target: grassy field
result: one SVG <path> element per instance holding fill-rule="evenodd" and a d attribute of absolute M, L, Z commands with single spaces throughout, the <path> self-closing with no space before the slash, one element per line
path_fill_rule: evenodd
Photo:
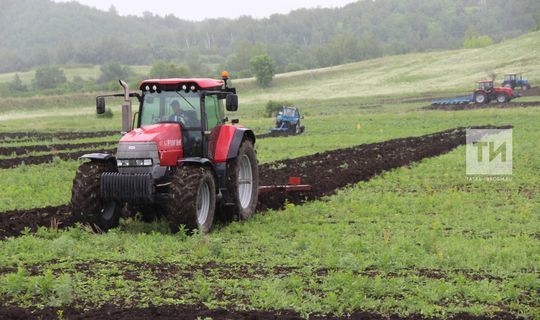
<path fill-rule="evenodd" d="M 540 32 L 534 32 L 529 34 L 481 49 L 468 49 L 392 56 L 328 68 L 294 72 L 277 75 L 271 88 L 263 90 L 257 87 L 254 79 L 233 79 L 233 85 L 237 87 L 240 94 L 240 110 L 238 114 L 241 119 L 257 119 L 262 116 L 265 103 L 269 100 L 285 100 L 290 101 L 305 109 L 309 114 L 328 113 L 348 114 L 351 108 L 362 110 L 366 113 L 379 112 L 378 108 L 369 107 L 381 104 L 381 99 L 404 99 L 408 97 L 431 96 L 449 96 L 471 92 L 477 80 L 487 79 L 492 72 L 496 73 L 500 82 L 505 72 L 523 72 L 533 85 L 540 84 Z M 38 97 L 32 98 L 7 98 L 0 100 L 0 131 L 17 130 L 24 129 L 29 118 L 28 111 L 36 120 L 36 130 L 75 129 L 93 130 L 101 128 L 113 129 L 119 128 L 120 120 L 99 122 L 91 116 L 94 111 L 94 98 L 97 93 L 79 93 L 71 95 Z M 91 66 L 78 68 L 74 67 L 65 69 L 71 76 L 94 77 L 99 68 Z M 115 113 L 119 116 L 121 102 L 111 100 L 110 105 Z M 12 79 L 12 74 L 0 75 L 0 81 Z M 140 66 L 135 69 L 141 74 L 148 71 L 147 67 Z M 58 121 L 58 117 L 63 117 L 67 121 Z M 76 112 L 78 119 L 70 118 Z M 272 120 L 268 119 L 268 126 L 272 126 Z"/>
<path fill-rule="evenodd" d="M 122 221 L 122 227 L 100 235 L 79 227 L 68 229 L 45 228 L 0 242 L 0 304 L 32 308 L 73 306 L 90 309 L 109 304 L 127 307 L 155 305 L 203 305 L 208 308 L 252 310 L 295 310 L 305 317 L 312 313 L 341 315 L 360 310 L 385 315 L 396 314 L 446 317 L 463 312 L 473 315 L 498 315 L 502 313 L 534 319 L 540 317 L 540 243 L 540 159 L 538 123 L 540 108 L 488 109 L 455 112 L 418 110 L 430 102 L 396 103 L 411 97 L 444 95 L 469 90 L 474 80 L 485 77 L 485 69 L 490 68 L 501 74 L 505 71 L 524 71 L 534 85 L 540 81 L 539 32 L 487 48 L 397 56 L 326 69 L 277 76 L 273 87 L 265 92 L 255 88 L 250 80 L 237 80 L 241 102 L 240 121 L 260 133 L 266 132 L 274 120 L 260 117 L 267 99 L 288 99 L 304 108 L 306 133 L 298 137 L 262 139 L 256 143 L 261 164 L 349 146 L 430 133 L 460 126 L 513 124 L 514 168 L 510 179 L 494 181 L 468 179 L 465 173 L 465 146 L 460 147 L 447 154 L 385 173 L 366 182 L 360 182 L 328 198 L 300 205 L 288 204 L 284 210 L 261 212 L 251 220 L 220 225 L 209 235 L 170 234 L 164 221 L 149 224 L 130 219 Z M 13 99 L 9 108 L 0 107 L 0 131 L 53 130 L 110 130 L 120 127 L 119 107 L 113 119 L 95 119 L 92 93 L 77 96 L 42 98 Z M 79 162 L 54 160 L 51 164 L 22 166 L 0 170 L 0 211 L 66 204 L 70 200 L 71 183 Z M 76 142 L 109 141 L 109 137 L 72 141 Z M 39 145 L 35 140 L 15 145 Z M 540 97 L 528 97 L 527 101 L 540 101 Z M 345 87 L 339 83 L 355 83 Z"/>
<path fill-rule="evenodd" d="M 418 165 L 389 172 L 368 182 L 362 182 L 324 201 L 317 201 L 301 206 L 288 206 L 286 210 L 265 212 L 248 221 L 226 225 L 205 236 L 169 235 L 163 223 L 151 225 L 126 220 L 119 230 L 97 235 L 77 228 L 61 231 L 43 229 L 35 235 L 27 235 L 0 242 L 0 268 L 20 268 L 0 276 L 0 291 L 14 303 L 28 306 L 74 304 L 88 308 L 113 302 L 125 306 L 156 304 L 203 304 L 211 308 L 219 307 L 247 309 L 293 309 L 305 315 L 312 313 L 342 314 L 354 310 L 366 310 L 384 314 L 439 316 L 460 312 L 487 314 L 503 311 L 530 317 L 539 316 L 538 281 L 540 201 L 538 194 L 540 158 L 535 143 L 540 137 L 535 129 L 537 114 L 518 109 L 501 122 L 514 124 L 514 174 L 510 181 L 470 181 L 465 175 L 464 146 L 444 156 L 423 161 Z M 75 162 L 38 167 L 46 179 L 68 184 Z M 279 140 L 268 139 L 268 148 L 258 151 L 262 158 L 276 151 L 270 146 Z M 402 119 L 402 127 L 415 127 L 415 122 Z M 452 127 L 455 123 L 446 118 L 445 124 Z M 474 120 L 467 116 L 463 123 Z"/>

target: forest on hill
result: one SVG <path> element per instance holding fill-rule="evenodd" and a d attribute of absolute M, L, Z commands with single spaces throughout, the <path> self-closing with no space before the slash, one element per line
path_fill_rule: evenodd
<path fill-rule="evenodd" d="M 4 0 L 0 16 L 0 36 L 2 40 L 0 51 L 0 72 L 22 71 L 39 66 L 49 65 L 117 63 L 127 65 L 150 65 L 158 60 L 169 61 L 184 66 L 196 74 L 212 73 L 219 68 L 227 68 L 240 76 L 251 76 L 250 59 L 265 53 L 273 59 L 277 72 L 282 72 L 330 66 L 387 55 L 484 45 L 540 29 L 540 1 L 534 0 L 376 0 L 357 1 L 341 8 L 328 9 L 324 8 L 294 10 L 288 14 L 276 14 L 264 19 L 241 17 L 237 19 L 211 19 L 199 22 L 184 20 L 173 15 L 162 17 L 147 12 L 142 16 L 119 16 L 114 7 L 105 12 L 76 3 L 55 3 L 49 0 Z"/>

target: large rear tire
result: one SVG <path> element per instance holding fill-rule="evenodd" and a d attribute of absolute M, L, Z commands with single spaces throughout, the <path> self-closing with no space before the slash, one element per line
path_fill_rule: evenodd
<path fill-rule="evenodd" d="M 251 217 L 255 212 L 258 200 L 258 187 L 259 183 L 258 166 L 257 160 L 253 144 L 250 140 L 245 139 L 240 146 L 237 158 L 232 159 L 227 162 L 226 177 L 226 187 L 228 192 L 232 199 L 232 205 L 229 206 L 230 212 L 237 214 L 239 218 L 243 220 Z"/>
<path fill-rule="evenodd" d="M 477 92 L 474 97 L 474 101 L 478 104 L 483 104 L 488 102 L 488 99 L 486 94 L 482 92 Z"/>
<path fill-rule="evenodd" d="M 207 167 L 184 165 L 177 168 L 170 185 L 167 206 L 167 213 L 170 226 L 173 232 L 178 232 L 180 225 L 184 225 L 188 230 L 199 229 L 202 233 L 207 233 L 211 230 L 213 223 L 216 204 L 216 187 L 214 177 L 212 173 Z"/>
<path fill-rule="evenodd" d="M 71 203 L 72 213 L 76 221 L 89 224 L 94 227 L 97 226 L 100 230 L 105 231 L 114 228 L 118 226 L 121 212 L 121 205 L 113 201 L 105 202 L 101 200 L 100 191 L 101 175 L 105 172 L 116 172 L 117 169 L 114 163 L 109 161 L 105 162 L 92 162 L 80 164 L 73 182 Z"/>
<path fill-rule="evenodd" d="M 499 93 L 496 98 L 497 102 L 501 104 L 504 103 L 505 103 L 509 100 L 508 99 L 507 95 L 503 93 Z"/>

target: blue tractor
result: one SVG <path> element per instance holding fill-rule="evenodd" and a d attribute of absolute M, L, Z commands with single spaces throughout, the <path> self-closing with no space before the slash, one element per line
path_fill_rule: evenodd
<path fill-rule="evenodd" d="M 283 106 L 281 111 L 278 114 L 276 118 L 276 127 L 271 129 L 271 133 L 279 134 L 279 133 L 296 135 L 301 134 L 304 130 L 304 126 L 301 126 L 300 121 L 303 117 L 301 116 L 298 108 L 291 106 Z"/>
<path fill-rule="evenodd" d="M 522 77 L 522 74 L 510 73 L 509 74 L 505 74 L 504 81 L 502 82 L 502 86 L 504 87 L 513 88 L 511 89 L 519 88 L 523 90 L 524 91 L 530 89 L 531 87 L 528 80 Z"/>

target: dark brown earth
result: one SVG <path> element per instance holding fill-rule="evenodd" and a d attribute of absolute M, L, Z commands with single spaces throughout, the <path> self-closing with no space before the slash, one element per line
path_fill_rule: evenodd
<path fill-rule="evenodd" d="M 108 144 L 117 144 L 117 140 L 113 141 L 101 142 L 94 142 L 74 144 L 48 144 L 29 146 L 20 146 L 0 147 L 0 156 L 19 156 L 27 154 L 34 152 L 49 152 L 53 153 L 66 150 L 70 150 L 87 149 L 91 148 L 96 149 L 102 149 L 106 147 L 108 148 L 112 146 Z"/>
<path fill-rule="evenodd" d="M 478 104 L 474 103 L 466 104 L 456 104 L 436 105 L 432 105 L 420 108 L 420 109 L 425 110 L 436 110 L 451 111 L 472 110 L 476 109 L 497 108 L 505 109 L 506 108 L 515 108 L 536 107 L 540 107 L 540 101 L 535 101 L 533 102 L 520 102 L 496 103 Z"/>
<path fill-rule="evenodd" d="M 21 142 L 35 140 L 39 141 L 56 139 L 63 140 L 73 140 L 89 138 L 93 138 L 111 136 L 119 135 L 119 131 L 105 131 L 83 132 L 45 132 L 29 131 L 27 132 L 0 132 L 0 142 Z"/>
<path fill-rule="evenodd" d="M 153 306 L 145 308 L 133 308 L 125 309 L 111 304 L 94 310 L 82 310 L 70 307 L 56 308 L 49 307 L 42 309 L 26 309 L 18 307 L 4 306 L 0 309 L 0 318 L 16 320 L 23 319 L 32 319 L 55 320 L 59 319 L 59 311 L 61 310 L 62 318 L 71 320 L 84 319 L 124 320 L 145 319 L 202 319 L 206 318 L 219 319 L 272 320 L 276 319 L 287 320 L 306 319 L 294 311 L 288 310 L 266 311 L 247 311 L 216 309 L 210 309 L 202 305 L 175 305 Z M 323 319 L 382 320 L 389 320 L 408 319 L 412 320 L 435 319 L 439 318 L 428 318 L 421 315 L 412 315 L 404 317 L 397 315 L 384 315 L 368 312 L 356 311 L 345 316 L 339 317 L 328 315 L 310 315 L 308 319 L 315 320 Z M 497 313 L 491 316 L 475 316 L 461 313 L 445 318 L 453 320 L 475 320 L 494 319 L 507 320 L 524 319 L 509 313 Z"/>
<path fill-rule="evenodd" d="M 368 180 L 372 177 L 384 171 L 408 165 L 426 158 L 440 155 L 450 151 L 458 146 L 466 143 L 466 128 L 457 128 L 423 136 L 391 140 L 383 142 L 362 145 L 354 147 L 325 152 L 293 159 L 284 160 L 262 165 L 259 171 L 261 185 L 286 184 L 289 176 L 297 176 L 302 178 L 302 183 L 311 184 L 313 188 L 310 192 L 288 193 L 273 193 L 261 194 L 259 198 L 259 209 L 280 208 L 286 201 L 296 203 L 315 199 L 332 194 L 337 190 L 353 183 Z M 488 126 L 474 128 L 494 128 Z"/>
<path fill-rule="evenodd" d="M 30 165 L 41 164 L 51 162 L 54 158 L 58 158 L 62 160 L 73 160 L 78 158 L 85 154 L 92 153 L 112 153 L 116 151 L 116 147 L 114 148 L 107 148 L 101 145 L 101 149 L 92 150 L 57 153 L 35 156 L 20 157 L 5 159 L 0 160 L 0 169 L 13 168 L 23 164 Z"/>
<path fill-rule="evenodd" d="M 301 176 L 304 183 L 313 183 L 313 189 L 309 192 L 264 194 L 260 196 L 259 208 L 280 208 L 287 201 L 297 203 L 332 194 L 338 189 L 353 183 L 366 180 L 386 170 L 408 165 L 416 161 L 446 153 L 465 143 L 465 128 L 458 128 L 423 136 L 392 140 L 320 153 L 309 156 L 266 164 L 260 167 L 261 184 L 285 184 L 289 176 Z M 170 305 L 141 308 L 123 308 L 109 304 L 99 309 L 84 310 L 67 307 L 61 309 L 62 318 L 71 319 L 192 319 L 208 317 L 219 319 L 302 319 L 301 315 L 291 310 L 271 311 L 245 311 L 217 309 L 211 310 L 201 305 L 184 305 L 176 306 Z M 40 226 L 56 225 L 61 228 L 73 225 L 74 221 L 69 212 L 71 208 L 64 206 L 5 212 L 0 215 L 0 237 L 16 236 L 26 227 L 34 231 Z M 59 308 L 27 309 L 5 305 L 0 308 L 0 318 L 11 319 L 58 319 Z M 309 319 L 427 319 L 419 314 L 405 317 L 358 311 L 343 317 L 320 315 L 311 315 Z M 498 313 L 490 317 L 461 314 L 453 315 L 448 319 L 520 319 L 515 315 L 508 313 Z M 446 274 L 439 270 L 415 270 L 419 275 L 436 278 L 445 278 Z M 254 269 L 254 275 L 278 272 L 290 272 L 294 270 L 285 268 L 268 271 Z M 501 281 L 491 276 L 472 274 L 482 280 Z M 234 276 L 235 270 L 230 270 L 230 276 Z M 127 277 L 137 276 L 128 272 Z M 143 266 L 148 270 L 153 266 Z M 488 126 L 481 128 L 493 128 Z"/>
<path fill-rule="evenodd" d="M 266 193 L 259 196 L 259 210 L 281 208 L 285 202 L 296 203 L 317 199 L 334 193 L 339 189 L 351 184 L 368 180 L 372 177 L 384 171 L 408 165 L 426 158 L 440 155 L 450 151 L 456 147 L 465 143 L 465 128 L 457 128 L 423 136 L 389 140 L 384 142 L 361 145 L 354 147 L 329 151 L 308 156 L 261 165 L 259 172 L 261 185 L 272 185 L 287 184 L 289 176 L 297 176 L 302 178 L 302 183 L 311 184 L 314 188 L 309 192 L 288 193 L 282 192 Z M 0 214 L 0 238 L 15 236 L 27 227 L 34 231 L 40 226 L 50 226 L 53 217 L 62 228 L 74 225 L 73 218 L 68 214 L 69 208 L 65 206 L 30 209 L 6 212 Z M 79 156 L 86 152 L 80 152 L 75 154 L 61 154 L 65 157 Z M 478 128 L 495 128 L 490 126 L 477 127 Z"/>

